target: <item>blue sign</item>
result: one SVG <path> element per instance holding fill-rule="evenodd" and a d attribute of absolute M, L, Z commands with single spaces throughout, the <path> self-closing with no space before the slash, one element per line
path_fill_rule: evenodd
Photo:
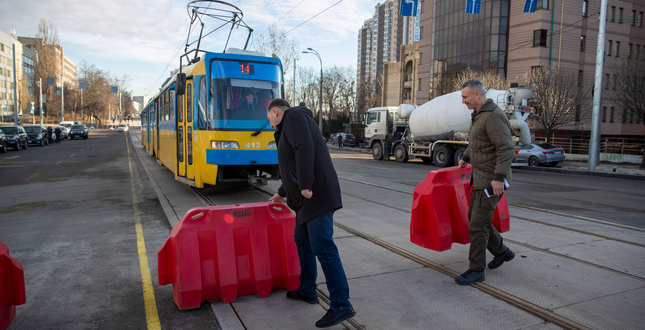
<path fill-rule="evenodd" d="M 86 83 L 84 82 L 79 82 L 79 89 L 85 90 L 86 88 Z"/>
<path fill-rule="evenodd" d="M 118 87 L 116 86 L 111 86 L 111 93 L 118 93 Z"/>
<path fill-rule="evenodd" d="M 46 83 L 49 85 L 54 85 L 55 83 L 55 78 L 48 77 L 47 79 L 46 77 Z"/>
<path fill-rule="evenodd" d="M 467 14 L 480 14 L 481 0 L 467 0 L 466 11 Z"/>
<path fill-rule="evenodd" d="M 523 11 L 525 13 L 535 13 L 538 0 L 525 0 L 525 5 Z"/>
<path fill-rule="evenodd" d="M 401 0 L 401 4 L 399 12 L 400 17 L 401 16 L 416 16 L 418 4 L 418 0 Z"/>
<path fill-rule="evenodd" d="M 7 108 L 5 108 L 7 107 L 3 108 L 3 112 L 7 112 Z"/>

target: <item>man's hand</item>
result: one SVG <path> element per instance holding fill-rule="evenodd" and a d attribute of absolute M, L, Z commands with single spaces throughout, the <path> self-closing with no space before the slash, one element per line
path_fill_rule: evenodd
<path fill-rule="evenodd" d="M 313 195 L 313 193 L 311 189 L 305 189 L 301 190 L 302 197 L 303 195 L 306 199 L 310 199 Z"/>
<path fill-rule="evenodd" d="M 278 203 L 282 203 L 284 200 L 286 198 L 281 196 L 277 193 L 269 199 L 269 201 Z"/>
<path fill-rule="evenodd" d="M 504 182 L 492 180 L 491 185 L 492 186 L 494 195 L 501 195 L 504 191 Z"/>
<path fill-rule="evenodd" d="M 458 168 L 462 168 L 466 166 L 468 164 L 465 162 L 466 161 L 460 160 L 458 164 Z"/>

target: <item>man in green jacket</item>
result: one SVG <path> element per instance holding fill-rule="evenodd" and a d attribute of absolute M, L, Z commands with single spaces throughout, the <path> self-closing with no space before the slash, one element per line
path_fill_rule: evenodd
<path fill-rule="evenodd" d="M 471 79 L 462 84 L 462 101 L 469 109 L 473 109 L 471 129 L 469 135 L 469 145 L 458 165 L 460 169 L 470 162 L 472 166 L 472 179 L 473 186 L 469 208 L 470 236 L 471 240 L 469 254 L 470 265 L 468 270 L 455 279 L 458 284 L 466 285 L 485 280 L 486 254 L 487 249 L 496 257 L 487 265 L 491 269 L 495 269 L 516 256 L 509 248 L 504 245 L 502 237 L 492 225 L 492 221 L 496 206 L 504 192 L 505 182 L 511 183 L 511 165 L 514 154 L 514 147 L 512 141 L 510 123 L 506 115 L 496 104 L 492 99 L 487 99 L 483 85 L 478 79 Z M 493 194 L 490 198 L 486 196 L 485 189 L 492 186 Z"/>

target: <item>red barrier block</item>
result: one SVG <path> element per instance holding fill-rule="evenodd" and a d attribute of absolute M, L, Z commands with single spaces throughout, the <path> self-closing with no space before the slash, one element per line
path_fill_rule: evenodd
<path fill-rule="evenodd" d="M 22 266 L 14 259 L 10 257 L 8 247 L 0 241 L 0 330 L 3 330 L 9 327 L 16 313 L 15 305 L 21 305 L 26 303 L 26 298 L 24 276 L 24 271 Z"/>
<path fill-rule="evenodd" d="M 452 243 L 470 244 L 468 212 L 470 200 L 470 192 L 469 187 L 472 169 L 469 165 L 464 168 L 450 167 L 429 172 L 424 181 L 415 187 L 410 228 L 410 241 L 420 246 L 437 251 L 444 251 L 450 249 Z M 508 207 L 506 197 L 504 193 L 497 206 L 493 220 L 493 226 L 500 232 L 506 232 L 510 229 Z"/>
<path fill-rule="evenodd" d="M 225 303 L 234 302 L 238 295 L 254 294 L 258 297 L 268 297 L 271 291 L 279 289 L 296 290 L 299 286 L 300 266 L 296 246 L 294 241 L 295 217 L 285 204 L 265 202 L 248 204 L 196 208 L 190 209 L 173 229 L 170 236 L 158 252 L 158 279 L 160 285 L 172 284 L 174 300 L 180 310 L 199 308 L 202 301 L 218 299 Z"/>

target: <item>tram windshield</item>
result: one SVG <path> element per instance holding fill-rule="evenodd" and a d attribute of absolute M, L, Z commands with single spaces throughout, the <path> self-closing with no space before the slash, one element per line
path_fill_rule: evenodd
<path fill-rule="evenodd" d="M 282 97 L 281 92 L 282 76 L 280 66 L 273 64 L 255 63 L 232 61 L 213 61 L 209 91 L 208 113 L 204 114 L 208 119 L 210 129 L 256 129 L 262 127 L 267 122 L 266 108 L 273 99 Z"/>

